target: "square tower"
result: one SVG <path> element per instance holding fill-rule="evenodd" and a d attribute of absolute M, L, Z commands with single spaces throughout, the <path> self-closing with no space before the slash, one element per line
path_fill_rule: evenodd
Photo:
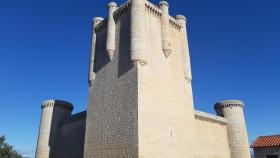
<path fill-rule="evenodd" d="M 191 82 L 191 74 L 189 53 L 186 29 L 186 18 L 180 15 L 175 18 L 171 17 L 168 12 L 169 7 L 167 1 L 162 1 L 156 6 L 145 0 L 130 0 L 120 6 L 113 2 L 109 3 L 108 8 L 108 18 L 94 18 L 93 23 L 93 34 L 89 73 L 89 101 L 87 117 L 85 142 L 84 157 L 87 158 L 99 157 L 110 158 L 131 158 L 150 157 L 154 158 L 171 157 L 194 157 L 195 153 L 195 118 Z"/>

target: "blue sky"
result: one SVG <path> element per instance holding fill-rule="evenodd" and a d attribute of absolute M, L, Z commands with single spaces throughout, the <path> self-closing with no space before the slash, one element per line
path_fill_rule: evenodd
<path fill-rule="evenodd" d="M 28 155 L 34 155 L 40 118 L 40 104 L 43 100 L 52 98 L 70 101 L 75 105 L 75 112 L 85 110 L 87 105 L 87 74 L 91 36 L 91 19 L 95 16 L 106 16 L 107 0 L 8 0 L 0 0 L 0 87 L 0 96 L 1 100 L 0 107 L 0 133 L 8 136 L 8 142 L 18 150 Z M 280 134 L 280 108 L 279 104 L 280 90 L 280 61 L 280 12 L 279 8 L 280 2 L 276 0 L 237 0 L 233 1 L 227 0 L 171 0 L 170 5 L 170 11 L 172 15 L 181 14 L 188 16 L 188 31 L 193 77 L 193 89 L 196 109 L 214 113 L 213 104 L 217 101 L 225 99 L 242 99 L 245 103 L 245 112 L 247 121 L 250 143 L 259 135 Z M 124 0 L 117 0 L 119 5 Z M 156 5 L 159 1 L 152 0 Z"/>

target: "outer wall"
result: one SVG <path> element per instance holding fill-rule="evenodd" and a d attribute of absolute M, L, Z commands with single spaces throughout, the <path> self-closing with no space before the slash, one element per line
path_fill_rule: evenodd
<path fill-rule="evenodd" d="M 162 50 L 162 36 L 161 21 L 160 17 L 150 11 L 146 11 L 146 15 L 142 15 L 146 22 L 146 31 L 145 46 L 147 57 L 147 65 L 138 68 L 138 76 L 139 110 L 138 114 L 139 122 L 139 158 L 183 158 L 188 157 L 193 158 L 196 150 L 195 131 L 195 123 L 193 102 L 191 84 L 184 79 L 184 73 L 182 56 L 183 50 L 179 39 L 181 34 L 177 29 L 170 25 L 170 32 L 172 36 L 170 39 L 170 44 L 173 52 L 166 58 Z"/>
<path fill-rule="evenodd" d="M 59 137 L 58 142 L 57 151 L 55 155 L 56 158 L 82 158 L 83 156 L 84 143 L 85 127 L 85 119 L 79 119 L 81 120 L 76 120 L 76 121 L 65 124 L 60 127 Z"/>
<path fill-rule="evenodd" d="M 226 124 L 222 124 L 210 121 L 204 120 L 196 119 L 197 132 L 198 152 L 199 153 L 197 157 L 200 158 L 231 158 L 230 155 L 230 151 L 227 133 L 227 129 Z"/>
<path fill-rule="evenodd" d="M 87 117 L 84 158 L 121 158 L 125 157 L 134 158 L 138 157 L 138 116 L 137 79 L 137 72 L 136 67 L 133 67 L 130 63 L 130 39 L 129 34 L 130 30 L 130 17 L 128 13 L 124 13 L 116 22 L 116 51 L 111 61 L 106 52 L 106 35 L 107 29 L 106 27 L 96 32 L 97 37 L 96 44 L 95 67 L 96 77 L 93 85 L 89 90 L 89 101 Z"/>

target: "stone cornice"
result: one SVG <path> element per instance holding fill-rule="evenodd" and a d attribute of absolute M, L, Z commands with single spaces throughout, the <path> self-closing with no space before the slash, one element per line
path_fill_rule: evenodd
<path fill-rule="evenodd" d="M 126 2 L 119 7 L 114 13 L 114 17 L 116 21 L 117 20 L 125 13 L 128 12 L 128 11 L 130 7 L 130 1 L 128 1 Z"/>
<path fill-rule="evenodd" d="M 180 30 L 183 26 L 179 23 L 177 21 L 174 17 L 170 16 L 169 23 L 169 24 L 175 28 L 175 29 Z"/>
<path fill-rule="evenodd" d="M 221 124 L 225 125 L 227 124 L 227 120 L 225 118 L 211 114 L 200 111 L 195 111 L 195 118 L 198 119 L 212 122 Z"/>
<path fill-rule="evenodd" d="M 107 23 L 108 19 L 109 18 L 106 18 L 100 22 L 99 21 L 99 25 L 98 23 L 94 29 L 96 30 L 94 31 L 99 31 L 107 26 L 108 22 Z"/>
<path fill-rule="evenodd" d="M 65 101 L 59 100 L 48 100 L 44 101 L 41 105 L 42 110 L 43 108 L 52 107 L 59 107 L 67 109 L 72 111 L 73 109 L 73 105 L 70 103 Z"/>
<path fill-rule="evenodd" d="M 145 4 L 145 9 L 147 12 L 152 14 L 153 15 L 154 15 L 159 18 L 161 17 L 162 13 L 161 9 L 156 6 L 150 2 L 148 0 Z"/>
<path fill-rule="evenodd" d="M 160 18 L 162 16 L 162 12 L 160 8 L 152 3 L 148 1 L 146 1 L 145 4 L 145 10 L 158 18 Z M 132 2 L 128 1 L 126 2 L 120 6 L 118 8 L 114 13 L 114 19 L 117 20 L 124 14 L 128 12 L 130 7 L 131 3 Z M 170 26 L 171 26 L 176 29 L 179 30 L 183 27 L 174 17 L 170 16 L 169 17 L 169 22 Z M 100 22 L 95 28 L 96 31 L 99 31 L 106 27 L 108 22 L 108 18 L 106 18 Z"/>
<path fill-rule="evenodd" d="M 225 101 L 219 102 L 214 105 L 215 110 L 222 109 L 220 108 L 233 107 L 239 107 L 243 108 L 244 107 L 244 103 L 242 101 L 238 100 L 227 100 Z"/>
<path fill-rule="evenodd" d="M 150 12 L 154 15 L 156 15 L 156 17 L 160 17 L 159 18 L 162 16 L 162 12 L 160 8 L 156 6 L 152 3 L 148 1 L 147 1 L 145 5 L 146 7 L 146 11 Z M 169 17 L 169 24 L 174 28 L 178 30 L 179 30 L 183 27 L 174 17 L 170 16 Z"/>
<path fill-rule="evenodd" d="M 130 1 L 128 1 L 126 2 L 120 6 L 118 8 L 116 11 L 114 11 L 113 15 L 115 20 L 117 21 L 124 13 L 128 12 L 128 11 L 130 7 Z M 106 27 L 108 23 L 108 18 L 106 18 L 98 24 L 95 28 L 96 31 L 99 31 Z M 116 4 L 114 5 L 113 3 L 115 2 L 111 2 L 110 4 L 109 2 L 109 6 L 113 6 L 111 5 L 115 6 Z"/>

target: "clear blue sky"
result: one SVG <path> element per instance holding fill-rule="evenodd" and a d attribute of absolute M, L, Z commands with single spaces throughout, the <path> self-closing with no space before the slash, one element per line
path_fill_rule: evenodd
<path fill-rule="evenodd" d="M 108 0 L 0 0 L 0 95 L 0 133 L 8 136 L 8 142 L 18 150 L 28 155 L 34 153 L 35 149 L 40 117 L 40 104 L 43 100 L 52 98 L 70 101 L 75 105 L 75 112 L 85 110 L 87 105 L 87 74 L 91 36 L 91 19 L 95 16 L 106 16 Z M 183 14 L 188 17 L 188 28 L 193 77 L 193 89 L 196 109 L 214 113 L 213 105 L 216 101 L 226 99 L 242 99 L 245 103 L 245 112 L 247 121 L 250 143 L 259 135 L 280 134 L 280 106 L 279 102 L 280 92 L 280 61 L 280 4 L 278 0 L 190 0 L 170 0 L 170 11 L 172 15 Z M 159 1 L 152 0 L 156 5 Z M 125 1 L 117 0 L 119 4 Z"/>

